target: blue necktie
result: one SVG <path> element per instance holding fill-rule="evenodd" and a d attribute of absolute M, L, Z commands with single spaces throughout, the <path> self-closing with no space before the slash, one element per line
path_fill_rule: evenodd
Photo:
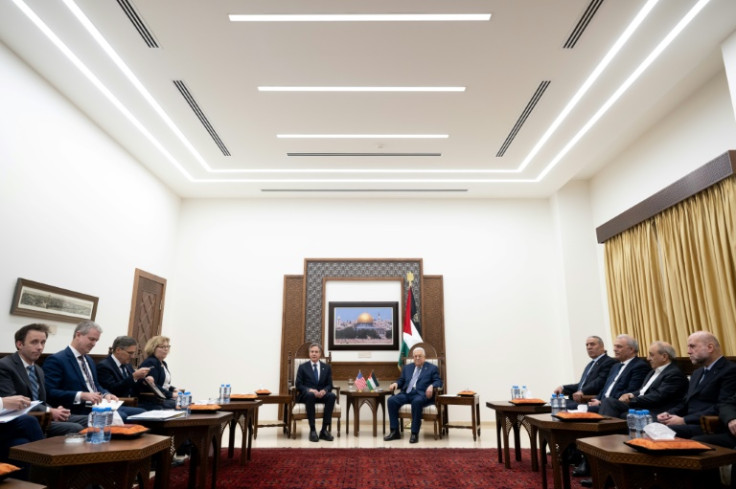
<path fill-rule="evenodd" d="M 409 386 L 406 392 L 409 393 L 415 388 L 417 380 L 421 371 L 421 368 L 415 367 L 415 369 L 409 384 Z"/>
<path fill-rule="evenodd" d="M 318 384 L 319 380 L 318 369 L 317 371 L 317 366 L 316 364 L 312 364 L 313 369 L 314 381 L 315 379 L 315 384 Z"/>
<path fill-rule="evenodd" d="M 32 396 L 32 400 L 39 400 L 39 382 L 35 372 L 35 369 L 33 365 L 27 367 L 28 375 L 29 377 Z"/>
<path fill-rule="evenodd" d="M 606 393 L 611 385 L 615 383 L 618 374 L 622 367 L 623 363 L 618 363 L 612 368 L 608 378 L 601 395 L 601 400 L 606 397 Z"/>
<path fill-rule="evenodd" d="M 595 363 L 595 360 L 593 360 L 585 368 L 578 386 L 578 390 L 582 390 L 588 375 L 590 371 Z"/>

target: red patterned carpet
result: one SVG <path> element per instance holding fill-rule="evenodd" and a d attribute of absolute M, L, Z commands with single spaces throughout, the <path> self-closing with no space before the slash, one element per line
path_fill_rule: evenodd
<path fill-rule="evenodd" d="M 222 451 L 221 465 L 218 471 L 218 489 L 248 488 L 253 489 L 382 489 L 496 489 L 541 488 L 541 473 L 531 471 L 529 451 L 524 449 L 521 462 L 512 461 L 512 469 L 505 469 L 503 464 L 497 463 L 497 451 L 492 449 L 330 449 L 262 448 L 253 450 L 251 462 L 242 468 L 238 463 L 239 451 L 232 460 L 227 458 L 226 449 Z M 185 489 L 187 485 L 188 463 L 172 470 L 171 489 Z M 579 479 L 573 478 L 573 489 L 580 488 Z M 549 488 L 554 485 L 548 467 Z"/>

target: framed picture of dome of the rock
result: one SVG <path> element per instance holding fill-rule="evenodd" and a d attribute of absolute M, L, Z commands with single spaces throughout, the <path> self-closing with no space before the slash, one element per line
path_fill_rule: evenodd
<path fill-rule="evenodd" d="M 329 334 L 328 342 L 330 350 L 399 350 L 399 329 L 398 302 L 329 302 L 328 307 L 329 314 L 328 318 Z"/>

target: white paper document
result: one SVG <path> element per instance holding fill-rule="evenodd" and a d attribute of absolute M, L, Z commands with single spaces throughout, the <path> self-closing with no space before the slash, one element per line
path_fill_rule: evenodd
<path fill-rule="evenodd" d="M 186 416 L 186 411 L 176 410 L 150 410 L 142 413 L 127 417 L 127 421 L 144 420 L 153 420 L 170 419 L 179 417 Z"/>
<path fill-rule="evenodd" d="M 3 409 L 0 413 L 0 423 L 5 423 L 10 421 L 22 415 L 26 414 L 33 408 L 37 405 L 41 403 L 41 401 L 32 401 L 29 407 L 24 409 L 15 410 Z"/>

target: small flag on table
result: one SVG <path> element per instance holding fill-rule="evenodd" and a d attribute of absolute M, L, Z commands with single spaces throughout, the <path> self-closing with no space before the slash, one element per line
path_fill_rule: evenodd
<path fill-rule="evenodd" d="M 366 388 L 367 384 L 365 378 L 363 377 L 361 372 L 359 370 L 359 372 L 355 380 L 355 387 L 360 391 L 361 391 Z"/>
<path fill-rule="evenodd" d="M 373 371 L 372 371 L 370 375 L 367 379 L 366 383 L 369 390 L 372 391 L 376 390 L 379 384 L 377 379 Z"/>

